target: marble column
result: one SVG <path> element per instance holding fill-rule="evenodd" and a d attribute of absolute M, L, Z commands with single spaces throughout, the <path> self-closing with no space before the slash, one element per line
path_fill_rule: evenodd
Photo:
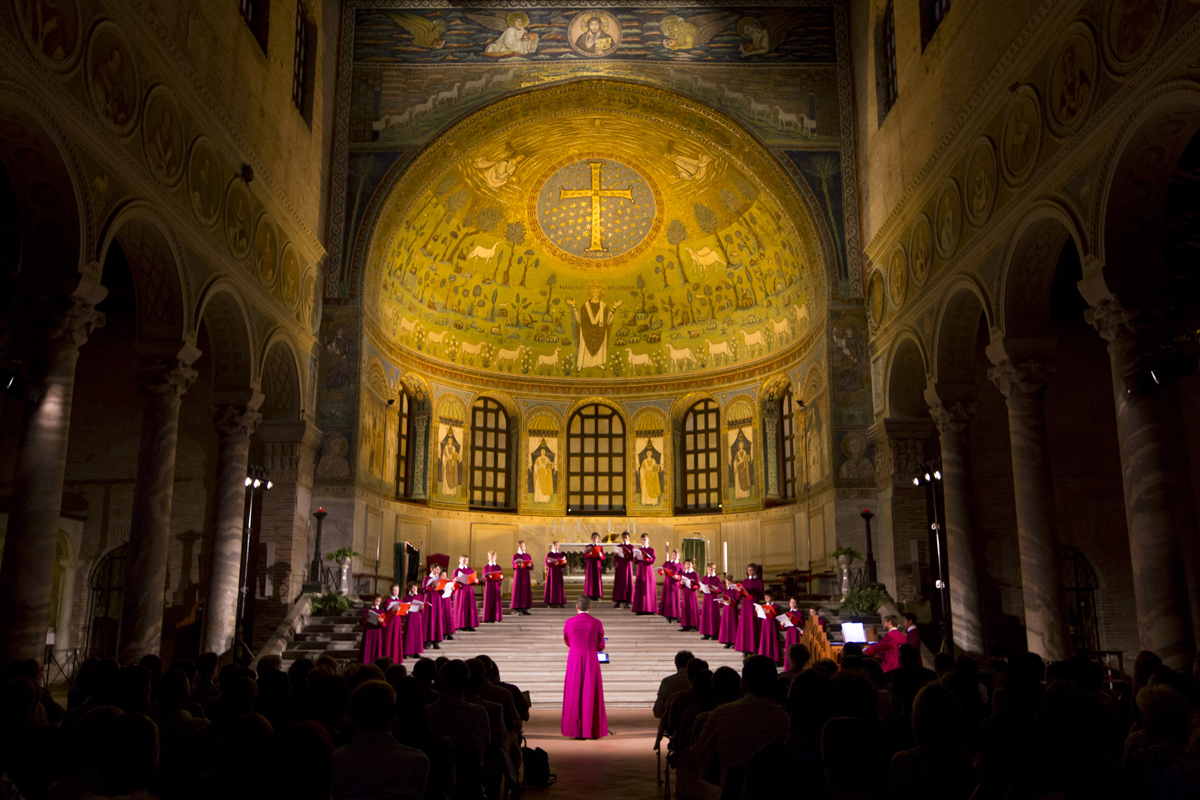
<path fill-rule="evenodd" d="M 263 494 L 258 537 L 261 555 L 268 552 L 268 546 L 273 547 L 274 559 L 272 563 L 260 563 L 256 574 L 250 577 L 251 592 L 246 601 L 254 603 L 254 641 L 246 640 L 253 649 L 269 634 L 299 596 L 311 563 L 314 531 L 311 518 L 313 477 L 316 452 L 321 440 L 320 431 L 306 421 L 268 420 L 259 425 L 256 436 L 263 443 L 263 464 L 274 487 Z"/>
<path fill-rule="evenodd" d="M 129 541 L 127 551 L 122 616 L 118 639 L 117 658 L 123 664 L 137 663 L 144 655 L 159 653 L 161 639 L 178 427 L 178 417 L 182 396 L 197 376 L 197 370 L 177 360 L 147 362 L 142 369 L 143 390 L 145 394 Z"/>
<path fill-rule="evenodd" d="M 945 518 L 943 522 L 951 611 L 951 633 L 954 644 L 963 651 L 976 654 L 986 654 L 982 606 L 973 525 L 972 482 L 969 443 L 969 427 L 975 413 L 974 393 L 956 399 L 952 395 L 944 401 L 932 389 L 925 394 L 934 422 L 939 432 L 942 467 Z"/>
<path fill-rule="evenodd" d="M 262 417 L 261 413 L 243 406 L 221 406 L 213 408 L 213 417 L 218 431 L 217 492 L 210 586 L 206 608 L 202 650 L 223 654 L 232 648 L 235 634 L 238 584 L 242 552 L 247 470 L 250 438 Z"/>
<path fill-rule="evenodd" d="M 60 592 L 58 612 L 55 627 L 55 634 L 54 651 L 60 662 L 64 664 L 64 659 L 70 648 L 70 628 L 73 616 L 74 595 L 79 571 L 87 562 L 81 559 L 68 559 L 58 561 L 63 569 L 60 586 Z"/>
<path fill-rule="evenodd" d="M 1048 661 L 1062 660 L 1072 655 L 1061 572 L 1059 543 L 1055 527 L 1055 510 L 1046 426 L 1045 389 L 1049 369 L 1045 360 L 1033 359 L 1015 360 L 1004 358 L 987 374 L 1007 400 L 1025 623 L 1028 650 Z"/>
<path fill-rule="evenodd" d="M 94 310 L 94 303 L 103 298 L 104 290 L 98 286 L 86 302 L 77 298 L 14 298 L 14 309 L 19 321 L 19 332 L 28 342 L 24 377 L 33 385 L 44 388 L 40 398 L 26 407 L 17 451 L 4 554 L 0 570 L 0 664 L 31 658 L 41 661 L 44 655 L 67 450 L 75 367 L 80 349 L 94 328 L 103 325 L 104 315 Z"/>
<path fill-rule="evenodd" d="M 1196 652 L 1196 642 L 1192 625 L 1183 539 L 1198 536 L 1194 514 L 1190 512 L 1191 498 L 1182 496 L 1172 471 L 1172 449 L 1183 435 L 1177 426 L 1172 426 L 1163 390 L 1147 380 L 1141 391 L 1127 392 L 1124 378 L 1148 370 L 1148 356 L 1158 344 L 1168 341 L 1164 312 L 1156 308 L 1126 306 L 1118 296 L 1108 295 L 1086 312 L 1086 319 L 1108 344 L 1112 375 L 1140 646 L 1158 653 L 1171 668 L 1183 667 Z"/>

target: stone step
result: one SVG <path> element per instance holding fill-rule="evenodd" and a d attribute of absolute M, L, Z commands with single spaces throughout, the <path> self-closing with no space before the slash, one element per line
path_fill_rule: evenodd
<path fill-rule="evenodd" d="M 611 707 L 647 707 L 653 704 L 661 678 L 674 671 L 673 657 L 678 650 L 687 649 L 709 662 L 711 670 L 725 665 L 740 670 L 742 655 L 714 641 L 702 640 L 697 632 L 679 632 L 677 623 L 668 624 L 659 615 L 635 616 L 627 609 L 614 609 L 610 603 L 601 602 L 593 605 L 592 614 L 604 624 L 612 663 L 602 666 L 606 703 Z M 485 653 L 496 661 L 503 678 L 530 692 L 534 706 L 544 708 L 560 707 L 567 654 L 561 635 L 563 623 L 575 613 L 573 605 L 562 609 L 534 607 L 528 617 L 506 612 L 501 623 L 481 624 L 475 632 L 457 631 L 454 639 L 442 642 L 440 649 L 425 651 L 428 657 L 468 658 Z M 360 631 L 358 614 L 348 614 L 333 618 L 316 618 L 299 634 L 283 655 L 285 666 L 300 657 L 315 658 L 323 653 L 346 662 L 357 658 Z M 567 582 L 568 593 L 574 587 Z"/>

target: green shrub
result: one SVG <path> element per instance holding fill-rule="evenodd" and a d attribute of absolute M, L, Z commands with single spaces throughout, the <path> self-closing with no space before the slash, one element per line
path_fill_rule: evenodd
<path fill-rule="evenodd" d="M 854 616 L 873 615 L 877 614 L 880 606 L 884 603 L 893 600 L 884 588 L 876 586 L 852 589 L 843 597 L 841 608 Z"/>
<path fill-rule="evenodd" d="M 326 555 L 325 560 L 339 563 L 344 560 L 350 558 L 361 558 L 364 556 L 348 547 L 342 547 Z"/>
<path fill-rule="evenodd" d="M 352 608 L 351 598 L 339 591 L 334 591 L 314 596 L 311 600 L 311 614 L 318 616 L 343 614 Z"/>

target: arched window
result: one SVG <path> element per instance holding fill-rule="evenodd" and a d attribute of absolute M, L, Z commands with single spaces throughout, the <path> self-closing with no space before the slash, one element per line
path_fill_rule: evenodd
<path fill-rule="evenodd" d="M 719 407 L 712 400 L 702 400 L 693 405 L 687 412 L 684 419 L 682 443 L 684 490 L 684 509 L 688 511 L 706 511 L 720 508 L 720 450 Z"/>
<path fill-rule="evenodd" d="M 780 445 L 779 449 L 780 459 L 781 493 L 784 500 L 794 499 L 796 495 L 796 462 L 795 439 L 795 422 L 792 389 L 788 387 L 780 400 Z"/>
<path fill-rule="evenodd" d="M 410 442 L 412 406 L 407 392 L 402 389 L 398 400 L 399 416 L 397 432 L 396 493 L 397 498 L 407 498 L 411 496 L 411 449 Z"/>
<path fill-rule="evenodd" d="M 601 511 L 623 513 L 625 509 L 625 435 L 623 419 L 612 409 L 599 403 L 580 408 L 571 418 L 568 430 L 568 488 L 567 499 L 568 513 L 577 514 Z"/>
<path fill-rule="evenodd" d="M 498 402 L 487 398 L 480 398 L 472 407 L 471 435 L 472 439 L 470 505 L 474 507 L 497 508 L 509 508 L 511 460 L 509 456 L 510 437 L 508 416 Z"/>
<path fill-rule="evenodd" d="M 88 640 L 86 651 L 89 657 L 106 658 L 115 657 L 117 649 L 117 637 L 122 613 L 127 545 L 120 545 L 103 557 L 93 570 L 89 583 L 91 596 L 88 625 L 86 629 Z"/>
<path fill-rule="evenodd" d="M 880 126 L 898 98 L 898 91 L 896 47 L 895 13 L 893 0 L 888 0 L 879 28 L 879 38 L 877 50 L 877 97 L 878 121 Z"/>

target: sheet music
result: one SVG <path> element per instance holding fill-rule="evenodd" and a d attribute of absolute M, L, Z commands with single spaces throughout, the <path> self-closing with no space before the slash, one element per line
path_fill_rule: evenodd
<path fill-rule="evenodd" d="M 765 619 L 767 618 L 764 607 L 756 604 L 755 607 L 756 616 L 760 619 Z"/>
<path fill-rule="evenodd" d="M 700 591 L 704 594 L 712 594 L 714 590 L 711 584 L 704 583 L 700 583 L 699 586 Z"/>
<path fill-rule="evenodd" d="M 694 584 L 690 578 L 684 576 L 679 579 L 685 588 L 692 588 Z"/>
<path fill-rule="evenodd" d="M 642 548 L 634 548 L 633 555 L 635 559 L 640 561 L 645 560 L 646 556 Z"/>

